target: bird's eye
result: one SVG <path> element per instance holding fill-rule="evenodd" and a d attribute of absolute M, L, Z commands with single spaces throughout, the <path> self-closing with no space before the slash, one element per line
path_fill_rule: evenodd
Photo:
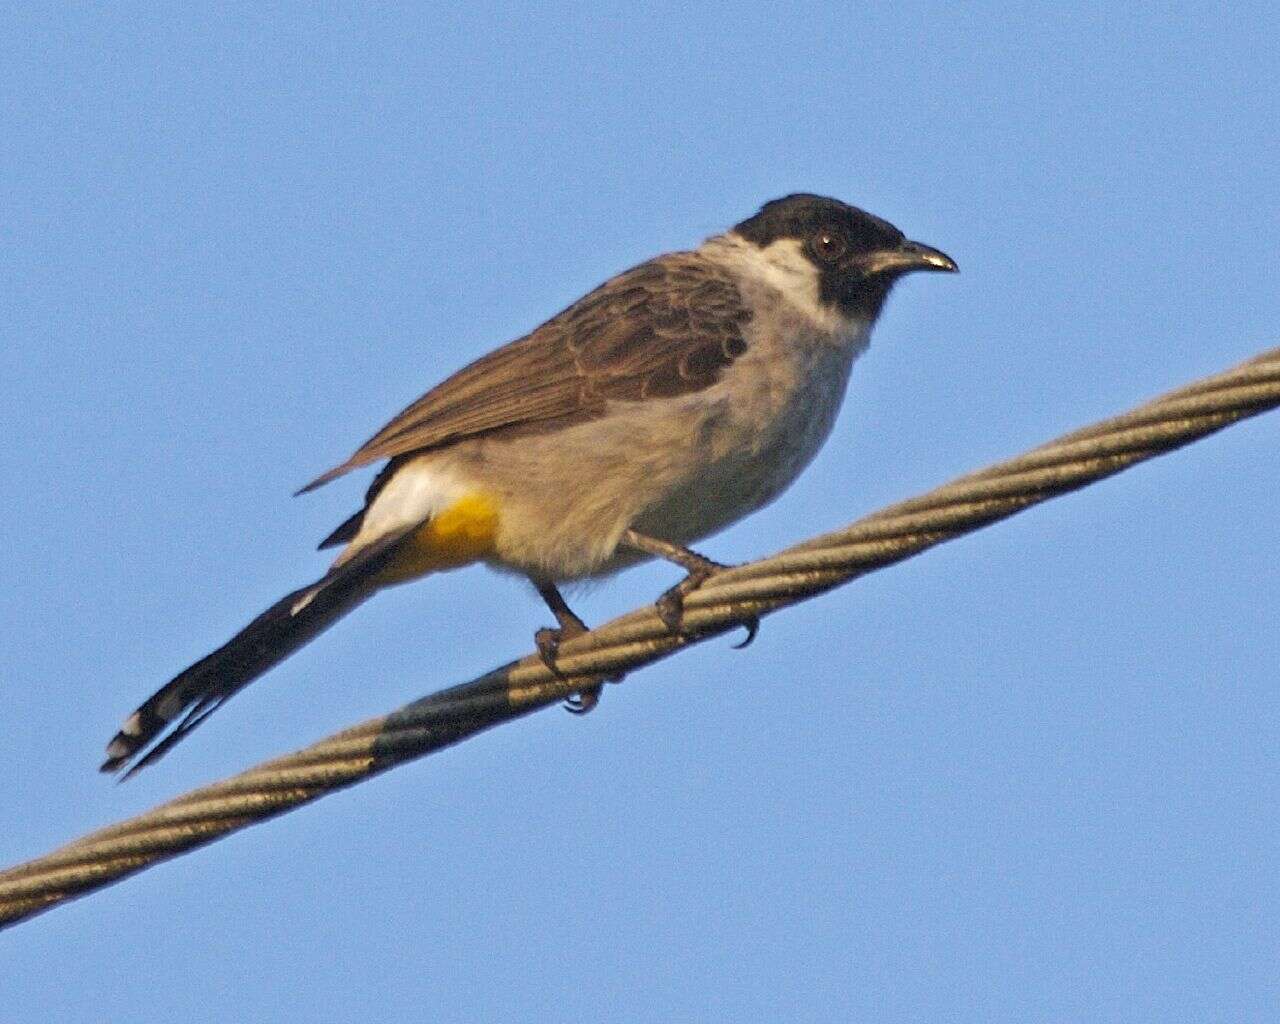
<path fill-rule="evenodd" d="M 841 257 L 845 253 L 847 245 L 846 240 L 842 232 L 833 227 L 825 227 L 818 230 L 813 237 L 811 244 L 814 252 L 821 259 L 828 262 L 833 262 Z"/>

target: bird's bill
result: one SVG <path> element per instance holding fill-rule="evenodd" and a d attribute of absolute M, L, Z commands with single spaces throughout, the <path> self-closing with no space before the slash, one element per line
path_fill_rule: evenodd
<path fill-rule="evenodd" d="M 869 259 L 868 272 L 875 273 L 887 271 L 900 274 L 916 271 L 958 272 L 958 267 L 954 260 L 939 250 L 919 242 L 905 240 L 894 249 L 875 253 Z"/>

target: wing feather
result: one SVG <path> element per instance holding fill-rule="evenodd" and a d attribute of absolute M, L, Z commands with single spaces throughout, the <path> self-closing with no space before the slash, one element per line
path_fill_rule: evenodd
<path fill-rule="evenodd" d="M 662 256 L 615 277 L 527 335 L 473 362 L 412 403 L 344 462 L 315 479 L 298 493 L 309 491 L 359 466 L 436 448 L 477 436 L 555 428 L 600 417 L 610 401 L 630 401 L 692 393 L 710 386 L 746 348 L 744 331 L 750 315 L 734 282 L 723 269 L 692 252 Z"/>

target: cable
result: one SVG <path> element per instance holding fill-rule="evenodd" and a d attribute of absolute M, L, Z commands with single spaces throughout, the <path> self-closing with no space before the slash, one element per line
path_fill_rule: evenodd
<path fill-rule="evenodd" d="M 309 747 L 199 789 L 0 874 L 0 927 L 4 927 L 184 852 L 558 701 L 576 691 L 651 663 L 693 643 L 697 643 L 1011 515 L 1047 499 L 1084 486 L 1280 405 L 1280 348 L 1229 371 L 1179 389 L 1123 415 L 1093 425 L 772 556 L 719 573 L 685 599 L 685 636 L 671 635 L 650 604 L 564 643 L 558 656 L 559 678 L 532 655 L 336 734 Z"/>

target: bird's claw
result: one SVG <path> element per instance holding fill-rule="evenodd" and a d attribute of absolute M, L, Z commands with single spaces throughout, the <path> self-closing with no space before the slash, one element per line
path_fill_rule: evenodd
<path fill-rule="evenodd" d="M 566 638 L 586 632 L 586 627 L 575 628 L 571 626 L 557 628 L 545 627 L 536 631 L 534 638 L 538 654 L 544 665 L 559 679 L 565 678 L 556 663 L 560 646 Z M 580 715 L 590 712 L 599 702 L 602 686 L 598 684 L 570 694 L 564 701 L 564 706 L 569 712 Z"/>
<path fill-rule="evenodd" d="M 741 650 L 746 648 L 752 644 L 758 634 L 760 627 L 760 620 L 758 616 L 753 616 L 743 621 L 742 625 L 746 632 L 745 638 L 739 642 L 731 645 L 734 650 Z"/>
<path fill-rule="evenodd" d="M 685 634 L 683 623 L 685 598 L 699 587 L 717 571 L 719 567 L 690 571 L 685 578 L 662 594 L 655 603 L 656 612 L 670 632 L 677 634 Z"/>
<path fill-rule="evenodd" d="M 539 657 L 548 670 L 559 678 L 564 678 L 557 665 L 557 659 L 560 646 L 565 638 L 565 630 L 561 628 L 544 627 L 539 629 L 535 632 L 534 639 Z"/>
<path fill-rule="evenodd" d="M 571 694 L 563 702 L 565 709 L 571 713 L 578 715 L 585 715 L 595 708 L 599 701 L 602 687 L 597 685 Z"/>
<path fill-rule="evenodd" d="M 708 560 L 706 567 L 693 570 L 680 582 L 663 593 L 655 603 L 657 613 L 670 632 L 685 636 L 683 621 L 685 598 L 713 576 L 728 567 Z M 741 642 L 732 645 L 734 649 L 744 649 L 754 641 L 759 631 L 760 621 L 758 616 L 753 616 L 742 623 L 747 635 Z"/>

